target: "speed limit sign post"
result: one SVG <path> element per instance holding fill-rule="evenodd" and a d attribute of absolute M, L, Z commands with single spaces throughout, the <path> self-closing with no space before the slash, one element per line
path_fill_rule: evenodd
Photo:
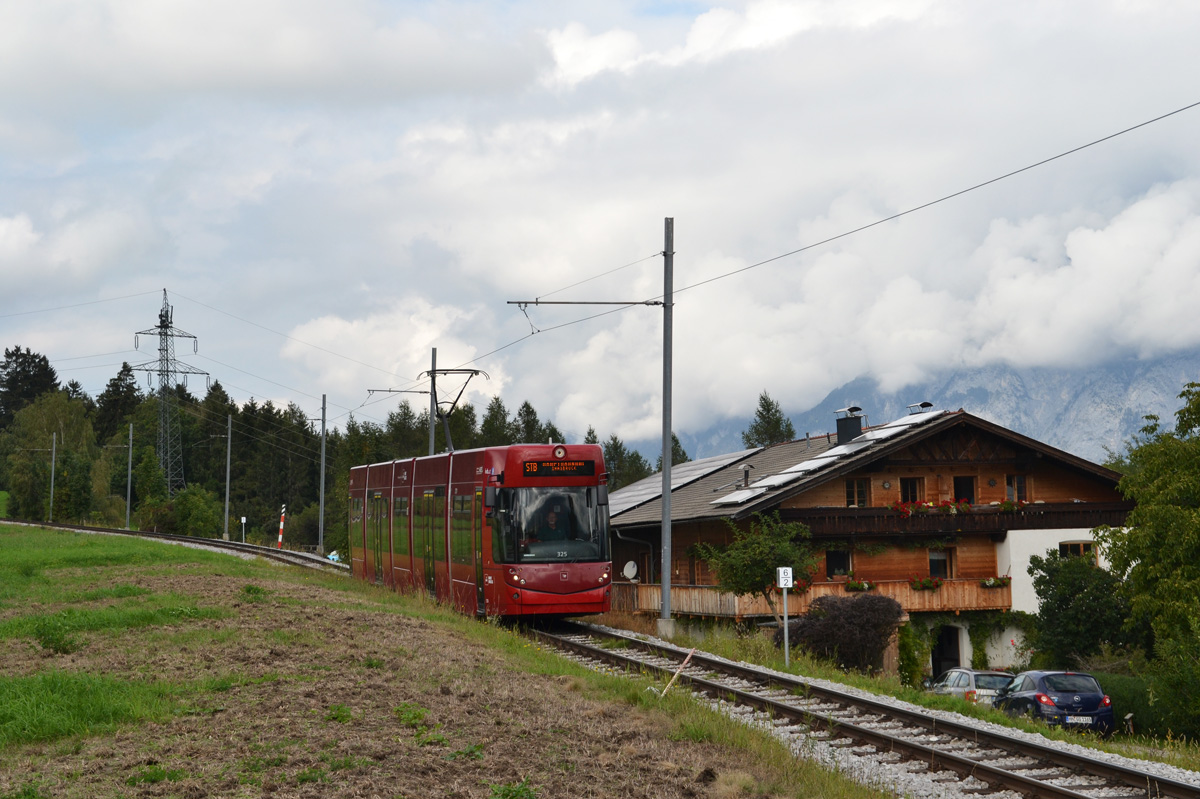
<path fill-rule="evenodd" d="M 788 622 L 788 590 L 793 584 L 792 567 L 777 567 L 777 585 L 782 591 L 783 621 L 785 668 L 790 667 L 789 627 Z"/>

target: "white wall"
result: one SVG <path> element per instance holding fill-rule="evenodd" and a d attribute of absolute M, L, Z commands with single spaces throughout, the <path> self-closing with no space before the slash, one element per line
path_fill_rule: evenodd
<path fill-rule="evenodd" d="M 1060 543 L 1093 541 L 1091 528 L 1072 529 L 1026 530 L 1009 531 L 1005 540 L 997 545 L 997 562 L 998 574 L 1011 576 L 1012 610 L 1036 613 L 1038 609 L 1038 601 L 1028 569 L 1032 555 L 1044 556 L 1048 550 L 1057 551 Z M 1102 557 L 1100 565 L 1106 565 Z"/>

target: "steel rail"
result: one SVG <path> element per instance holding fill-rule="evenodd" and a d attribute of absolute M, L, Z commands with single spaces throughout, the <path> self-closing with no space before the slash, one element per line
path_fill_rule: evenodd
<path fill-rule="evenodd" d="M 692 656 L 692 668 L 730 675 L 763 686 L 762 691 L 782 691 L 893 719 L 938 734 L 1019 755 L 1075 772 L 1084 772 L 1134 790 L 1138 796 L 1200 799 L 1200 787 L 1119 765 L 1075 755 L 1062 750 L 921 713 L 863 697 L 812 684 L 804 680 L 768 673 L 744 664 L 738 664 L 697 653 Z M 1002 784 L 1026 794 L 1038 796 L 1088 796 L 1069 789 L 1038 781 L 939 749 L 918 744 L 861 727 L 835 717 L 798 708 L 682 673 L 679 678 L 698 686 L 707 695 L 721 694 L 746 695 L 744 703 L 791 717 L 799 711 L 807 720 L 833 732 L 835 728 L 887 751 L 908 750 L 911 757 L 942 763 L 949 770 L 983 779 L 982 773 L 995 772 Z M 614 632 L 571 624 L 582 635 L 621 641 L 627 647 L 678 663 L 687 655 L 685 651 Z M 672 674 L 673 670 L 622 657 L 615 651 L 576 642 L 545 632 L 547 641 L 622 667 L 644 668 Z"/>

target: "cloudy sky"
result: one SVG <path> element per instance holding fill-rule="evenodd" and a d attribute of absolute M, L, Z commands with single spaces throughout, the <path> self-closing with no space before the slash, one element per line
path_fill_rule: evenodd
<path fill-rule="evenodd" d="M 368 389 L 419 389 L 434 346 L 440 367 L 470 366 L 488 371 L 466 394 L 480 408 L 496 393 L 513 409 L 526 398 L 576 440 L 589 426 L 630 440 L 654 438 L 661 420 L 661 309 L 638 306 L 578 322 L 608 309 L 590 306 L 512 307 L 510 300 L 644 300 L 661 294 L 664 217 L 675 219 L 675 429 L 692 432 L 751 412 L 762 389 L 798 414 L 846 381 L 868 374 L 889 391 L 957 366 L 999 362 L 1046 367 L 1165 355 L 1200 345 L 1200 106 L 1003 181 L 825 245 L 810 246 L 1200 101 L 1196 51 L 1200 4 L 1183 0 L 712 2 L 636 0 L 465 2 L 266 0 L 0 0 L 0 342 L 33 348 L 95 396 L 121 365 L 156 359 L 157 340 L 133 333 L 155 326 L 165 287 L 179 327 L 199 340 L 179 342 L 179 356 L 220 380 L 235 399 L 293 401 L 315 416 L 326 393 L 332 421 L 383 419 L 398 399 Z"/>

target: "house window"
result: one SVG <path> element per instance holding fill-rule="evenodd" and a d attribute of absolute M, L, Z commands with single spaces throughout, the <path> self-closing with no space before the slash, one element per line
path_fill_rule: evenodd
<path fill-rule="evenodd" d="M 953 481 L 954 495 L 953 499 L 956 501 L 966 501 L 975 505 L 975 477 L 971 476 L 954 476 Z"/>
<path fill-rule="evenodd" d="M 1093 543 L 1089 541 L 1085 542 L 1064 542 L 1059 544 L 1059 553 L 1061 557 L 1082 557 L 1086 556 L 1091 557 L 1093 553 Z"/>
<path fill-rule="evenodd" d="M 945 579 L 951 579 L 953 571 L 953 549 L 947 549 L 945 550 L 929 550 L 929 568 L 931 577 L 939 577 Z"/>
<path fill-rule="evenodd" d="M 1025 475 L 1006 475 L 1006 499 L 1011 502 L 1023 502 L 1027 501 L 1027 483 Z"/>
<path fill-rule="evenodd" d="M 902 477 L 900 480 L 900 496 L 901 502 L 907 503 L 924 501 L 924 478 L 918 477 Z"/>
<path fill-rule="evenodd" d="M 846 507 L 866 507 L 868 504 L 868 497 L 869 479 L 865 478 L 858 478 L 845 480 L 846 494 Z"/>
<path fill-rule="evenodd" d="M 826 565 L 826 576 L 831 579 L 835 576 L 848 574 L 851 570 L 851 561 L 850 552 L 845 550 L 827 550 L 825 553 Z"/>

